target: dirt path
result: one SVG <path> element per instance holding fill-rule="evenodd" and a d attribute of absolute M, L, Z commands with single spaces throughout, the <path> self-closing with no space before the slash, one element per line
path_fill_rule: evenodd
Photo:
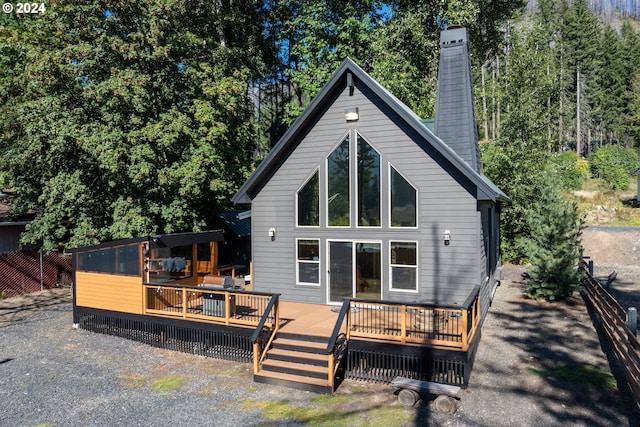
<path fill-rule="evenodd" d="M 70 288 L 66 287 L 49 289 L 38 292 L 18 296 L 2 300 L 0 300 L 0 327 L 6 326 L 39 311 L 45 310 L 52 306 L 67 302 L 71 302 L 72 298 Z"/>

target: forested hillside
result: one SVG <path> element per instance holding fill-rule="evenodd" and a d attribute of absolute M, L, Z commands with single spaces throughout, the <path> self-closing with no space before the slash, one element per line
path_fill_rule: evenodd
<path fill-rule="evenodd" d="M 476 79 L 477 115 L 487 172 L 514 199 L 513 218 L 521 214 L 520 194 L 531 194 L 549 154 L 568 148 L 587 156 L 593 141 L 615 141 L 631 146 L 640 141 L 640 36 L 631 9 L 624 9 L 617 20 L 600 19 L 588 6 L 601 6 L 607 13 L 616 2 L 538 0 L 535 4 L 520 0 L 480 2 L 470 0 L 416 1 L 285 0 L 191 1 L 90 1 L 52 0 L 39 14 L 2 13 L 0 24 L 0 188 L 16 190 L 14 215 L 33 209 L 39 214 L 23 237 L 24 242 L 42 242 L 46 251 L 153 233 L 199 230 L 210 227 L 213 211 L 227 207 L 232 195 L 347 55 L 422 117 L 434 116 L 439 32 L 451 24 L 469 28 Z M 528 230 L 525 223 L 511 227 L 515 236 Z M 506 178 L 532 167 L 521 181 Z"/>
<path fill-rule="evenodd" d="M 584 157 L 596 146 L 607 142 L 618 141 L 628 147 L 640 142 L 640 38 L 638 22 L 631 19 L 604 20 L 587 7 L 586 2 L 575 1 L 570 5 L 563 1 L 551 0 L 538 0 L 536 10 L 510 22 L 504 29 L 504 44 L 501 52 L 482 66 L 479 82 L 479 98 L 482 102 L 479 118 L 485 137 L 494 141 L 502 136 L 512 139 L 517 138 L 529 140 L 550 151 L 559 151 L 570 147 Z"/>
<path fill-rule="evenodd" d="M 640 4 L 635 0 L 588 0 L 587 5 L 590 9 L 600 16 L 606 19 L 617 19 L 621 17 L 640 17 Z M 539 0 L 529 0 L 527 6 L 529 11 L 537 11 Z"/>

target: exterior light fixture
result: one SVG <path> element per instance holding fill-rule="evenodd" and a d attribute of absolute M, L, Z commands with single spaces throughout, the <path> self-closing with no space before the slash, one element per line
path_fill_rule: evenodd
<path fill-rule="evenodd" d="M 358 107 L 346 107 L 344 111 L 344 116 L 346 121 L 349 122 L 358 121 L 359 119 L 359 114 Z"/>
<path fill-rule="evenodd" d="M 273 228 L 269 228 L 268 234 L 272 241 L 275 241 L 276 235 L 276 229 L 272 227 Z"/>
<path fill-rule="evenodd" d="M 444 233 L 444 244 L 448 246 L 450 244 L 451 238 L 451 231 L 449 230 L 445 230 Z"/>

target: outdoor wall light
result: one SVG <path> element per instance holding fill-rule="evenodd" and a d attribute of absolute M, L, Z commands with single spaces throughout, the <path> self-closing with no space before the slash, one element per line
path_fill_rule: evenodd
<path fill-rule="evenodd" d="M 349 122 L 358 121 L 359 119 L 359 114 L 358 107 L 346 107 L 344 111 L 344 116 L 346 121 Z"/>
<path fill-rule="evenodd" d="M 445 230 L 444 233 L 444 244 L 446 245 L 450 245 L 451 237 L 451 231 L 449 230 Z"/>
<path fill-rule="evenodd" d="M 271 241 L 275 241 L 276 233 L 276 229 L 272 227 L 273 228 L 269 228 L 268 234 L 271 239 Z"/>

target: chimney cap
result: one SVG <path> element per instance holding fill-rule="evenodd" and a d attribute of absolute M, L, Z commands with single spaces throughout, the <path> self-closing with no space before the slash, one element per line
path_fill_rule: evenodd
<path fill-rule="evenodd" d="M 467 43 L 468 39 L 467 31 L 465 27 L 457 26 L 450 26 L 445 30 L 441 32 L 440 41 L 441 48 L 448 47 L 454 45 L 458 45 Z"/>

